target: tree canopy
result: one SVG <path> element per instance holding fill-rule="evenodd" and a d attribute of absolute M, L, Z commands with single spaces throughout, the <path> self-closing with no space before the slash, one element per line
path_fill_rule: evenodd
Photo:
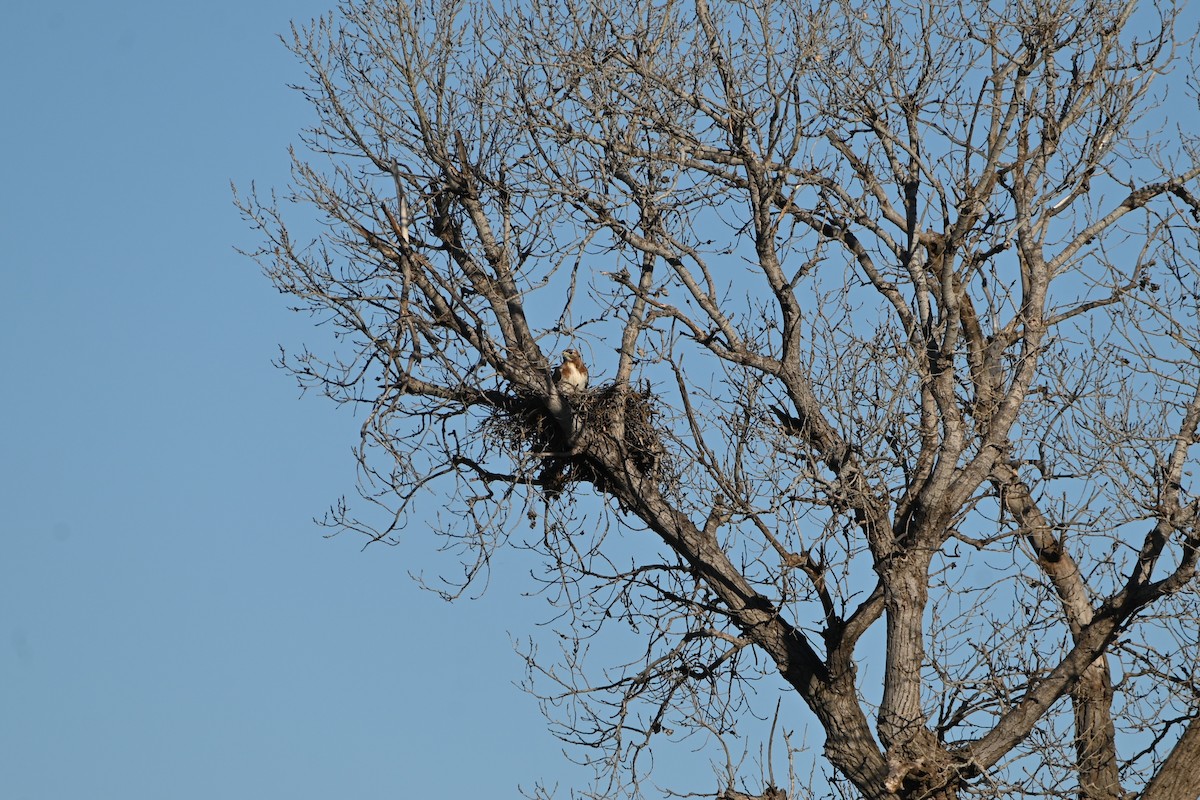
<path fill-rule="evenodd" d="M 1194 800 L 1200 789 L 1200 598 L 1196 583 L 1200 401 L 1200 204 L 1195 51 L 1177 29 L 1178 7 L 1114 1 L 689 0 L 348 0 L 335 12 L 284 37 L 309 72 L 301 89 L 316 113 L 283 198 L 241 194 L 238 205 L 263 236 L 255 256 L 277 287 L 336 333 L 327 351 L 290 353 L 282 361 L 305 386 L 362 409 L 359 503 L 336 505 L 327 523 L 383 542 L 434 534 L 462 557 L 464 586 L 506 545 L 537 551 L 564 648 L 526 652 L 532 684 L 561 736 L 596 765 L 595 798 L 644 795 L 648 748 L 709 746 L 720 768 L 708 796 L 918 798 L 1062 796 Z M 825 737 L 820 754 L 802 753 L 771 726 L 737 728 L 741 718 L 771 719 L 780 691 L 799 698 Z M 738 771 L 735 757 L 761 732 L 780 759 L 767 775 Z M 581 351 L 592 376 L 585 390 L 557 381 L 554 369 L 566 347 Z M 594 664 L 589 639 L 611 634 L 630 649 L 619 662 Z"/>

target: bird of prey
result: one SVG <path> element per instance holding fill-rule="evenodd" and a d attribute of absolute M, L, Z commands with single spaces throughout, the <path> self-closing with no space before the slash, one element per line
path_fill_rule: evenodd
<path fill-rule="evenodd" d="M 564 350 L 562 364 L 554 370 L 554 380 L 557 387 L 560 391 L 571 393 L 586 390 L 588 383 L 588 371 L 580 355 L 579 351 L 573 348 Z"/>

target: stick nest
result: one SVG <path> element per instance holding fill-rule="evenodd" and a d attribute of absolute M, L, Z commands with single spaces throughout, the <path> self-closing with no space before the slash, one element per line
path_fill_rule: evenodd
<path fill-rule="evenodd" d="M 624 447 L 632 466 L 643 475 L 653 478 L 663 485 L 677 481 L 674 461 L 663 444 L 663 433 L 656 424 L 660 414 L 657 400 L 648 384 L 637 390 L 622 390 L 612 383 L 586 391 L 562 395 L 574 412 L 576 431 L 585 438 L 589 432 L 610 432 L 616 430 L 616 421 L 622 409 L 624 414 Z M 533 483 L 542 486 L 549 497 L 556 497 L 569 483 L 590 482 L 603 492 L 606 488 L 606 479 L 584 452 L 575 453 L 572 440 L 545 407 L 543 397 L 530 396 L 522 398 L 516 409 L 500 410 L 488 423 L 495 434 L 517 452 L 540 458 L 541 468 Z"/>

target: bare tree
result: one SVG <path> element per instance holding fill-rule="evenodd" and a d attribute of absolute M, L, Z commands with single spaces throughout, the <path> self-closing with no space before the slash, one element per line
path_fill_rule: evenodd
<path fill-rule="evenodd" d="M 860 798 L 1056 797 L 1196 800 L 1200 789 L 1200 598 L 1196 583 L 1200 398 L 1200 167 L 1195 136 L 1177 112 L 1196 105 L 1189 44 L 1176 36 L 1177 8 L 1108 0 L 892 2 L 885 0 L 522 0 L 346 1 L 335 15 L 293 29 L 286 42 L 308 67 L 305 94 L 318 115 L 295 159 L 289 203 L 315 207 L 322 230 L 301 237 L 273 200 L 243 194 L 238 205 L 264 236 L 256 256 L 278 288 L 337 332 L 331 355 L 306 352 L 283 359 L 304 385 L 365 409 L 359 455 L 365 509 L 338 505 L 328 524 L 389 542 L 433 528 L 463 556 L 465 586 L 503 545 L 538 551 L 566 646 L 554 656 L 529 648 L 531 683 L 566 738 L 590 754 L 599 774 L 590 796 L 641 795 L 647 749 L 691 735 L 715 748 L 719 776 L 709 796 L 736 798 L 830 794 Z M 801 722 L 771 713 L 781 684 L 824 733 L 823 758 L 808 764 L 788 733 Z M 754 716 L 771 721 L 763 775 L 739 772 Z M 585 354 L 592 382 L 581 391 L 556 380 L 557 352 L 569 345 Z M 591 636 L 637 643 L 624 663 L 591 663 Z"/>

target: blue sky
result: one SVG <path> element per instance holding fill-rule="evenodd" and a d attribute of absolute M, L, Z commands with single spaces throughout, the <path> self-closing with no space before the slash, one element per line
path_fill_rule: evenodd
<path fill-rule="evenodd" d="M 327 540 L 310 519 L 352 486 L 355 419 L 315 397 L 302 400 L 288 376 L 270 366 L 277 344 L 322 343 L 322 333 L 292 313 L 252 263 L 232 250 L 254 242 L 232 205 L 229 183 L 281 186 L 287 181 L 287 146 L 309 118 L 303 100 L 284 85 L 304 80 L 301 67 L 274 38 L 293 19 L 305 20 L 329 8 L 327 0 L 93 3 L 10 0 L 0 12 L 0 55 L 4 108 L 0 238 L 4 423 L 0 437 L 0 794 L 14 800 L 133 798 L 388 798 L 426 795 L 508 797 L 538 776 L 562 774 L 564 761 L 533 701 L 513 685 L 523 673 L 509 640 L 542 615 L 538 601 L 519 598 L 521 566 L 500 567 L 484 600 L 449 605 L 412 585 L 407 570 L 429 565 L 428 548 L 370 548 L 350 536 Z"/>

